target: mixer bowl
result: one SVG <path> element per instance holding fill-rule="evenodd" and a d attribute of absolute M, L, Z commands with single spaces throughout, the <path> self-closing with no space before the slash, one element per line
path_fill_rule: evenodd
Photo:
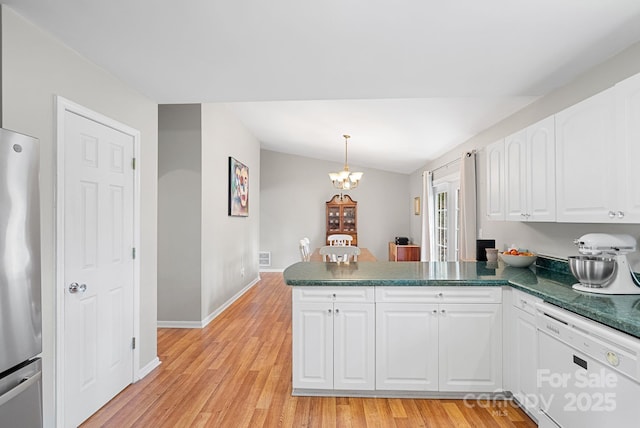
<path fill-rule="evenodd" d="M 570 256 L 568 259 L 570 269 L 573 275 L 578 279 L 581 284 L 591 287 L 602 287 L 608 285 L 607 282 L 613 278 L 617 268 L 617 264 L 614 258 L 590 256 Z"/>

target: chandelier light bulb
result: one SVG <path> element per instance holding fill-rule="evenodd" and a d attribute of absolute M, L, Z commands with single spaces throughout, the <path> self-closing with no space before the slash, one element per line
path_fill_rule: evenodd
<path fill-rule="evenodd" d="M 345 161 L 344 168 L 342 171 L 334 173 L 329 173 L 330 178 L 335 188 L 342 190 L 349 190 L 354 189 L 358 186 L 359 182 L 362 178 L 363 174 L 362 172 L 350 172 L 348 164 L 348 140 L 350 136 L 346 134 L 342 136 L 345 138 Z"/>

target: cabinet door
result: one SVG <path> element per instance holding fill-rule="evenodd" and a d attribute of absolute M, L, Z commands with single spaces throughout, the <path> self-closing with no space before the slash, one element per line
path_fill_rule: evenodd
<path fill-rule="evenodd" d="M 439 391 L 495 392 L 502 389 L 502 328 L 501 305 L 497 304 L 441 304 L 439 316 Z"/>
<path fill-rule="evenodd" d="M 618 167 L 614 159 L 615 149 L 614 93 L 613 87 L 556 114 L 556 162 L 557 222 L 601 223 L 614 221 L 609 215 L 615 205 Z"/>
<path fill-rule="evenodd" d="M 393 303 L 376 303 L 376 390 L 426 391 L 438 391 L 438 319 L 437 312 L 438 304 Z"/>
<path fill-rule="evenodd" d="M 527 128 L 527 152 L 526 157 L 527 183 L 526 187 L 527 201 L 526 221 L 556 221 L 556 202 L 555 145 L 555 121 L 553 115 Z"/>
<path fill-rule="evenodd" d="M 527 220 L 528 209 L 527 198 L 527 135 L 526 130 L 523 130 L 506 138 L 504 143 L 505 159 L 504 163 L 505 177 L 505 210 L 506 220 L 515 221 L 523 221 Z"/>
<path fill-rule="evenodd" d="M 342 224 L 341 231 L 347 233 L 352 232 L 356 232 L 356 206 L 343 206 L 342 209 Z"/>
<path fill-rule="evenodd" d="M 334 389 L 359 390 L 373 390 L 375 386 L 375 323 L 374 304 L 335 303 L 334 311 Z"/>
<path fill-rule="evenodd" d="M 339 233 L 341 230 L 341 211 L 339 206 L 327 206 L 327 233 Z"/>
<path fill-rule="evenodd" d="M 513 313 L 514 318 L 511 343 L 513 348 L 513 357 L 511 369 L 512 391 L 515 398 L 533 415 L 537 414 L 538 393 L 537 388 L 537 333 L 534 314 L 532 315 L 514 306 Z"/>
<path fill-rule="evenodd" d="M 293 388 L 320 389 L 333 389 L 333 324 L 334 320 L 332 303 L 298 303 L 294 302 L 292 328 L 293 353 L 292 357 L 293 373 Z"/>
<path fill-rule="evenodd" d="M 487 170 L 486 174 L 487 180 L 487 217 L 491 220 L 505 220 L 505 175 L 504 167 L 505 161 L 504 144 L 504 140 L 501 140 L 486 147 L 486 152 L 487 160 L 486 164 Z"/>
<path fill-rule="evenodd" d="M 616 95 L 617 138 L 621 147 L 615 152 L 619 155 L 617 165 L 619 169 L 619 191 L 618 195 L 619 207 L 615 208 L 617 222 L 636 223 L 640 222 L 640 169 L 637 162 L 640 158 L 640 73 L 619 83 L 615 88 Z"/>

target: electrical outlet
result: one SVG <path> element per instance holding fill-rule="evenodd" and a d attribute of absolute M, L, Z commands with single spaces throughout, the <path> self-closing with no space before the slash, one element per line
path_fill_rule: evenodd
<path fill-rule="evenodd" d="M 240 270 L 240 273 L 241 277 L 244 277 L 245 273 L 245 270 L 243 266 Z"/>

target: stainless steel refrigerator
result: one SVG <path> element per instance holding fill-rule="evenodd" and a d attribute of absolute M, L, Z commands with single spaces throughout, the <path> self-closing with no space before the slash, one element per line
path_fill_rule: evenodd
<path fill-rule="evenodd" d="M 41 362 L 38 356 L 42 350 L 40 237 L 39 168 L 39 144 L 37 139 L 0 128 L 0 428 L 24 428 L 41 427 L 43 423 L 42 400 Z"/>

